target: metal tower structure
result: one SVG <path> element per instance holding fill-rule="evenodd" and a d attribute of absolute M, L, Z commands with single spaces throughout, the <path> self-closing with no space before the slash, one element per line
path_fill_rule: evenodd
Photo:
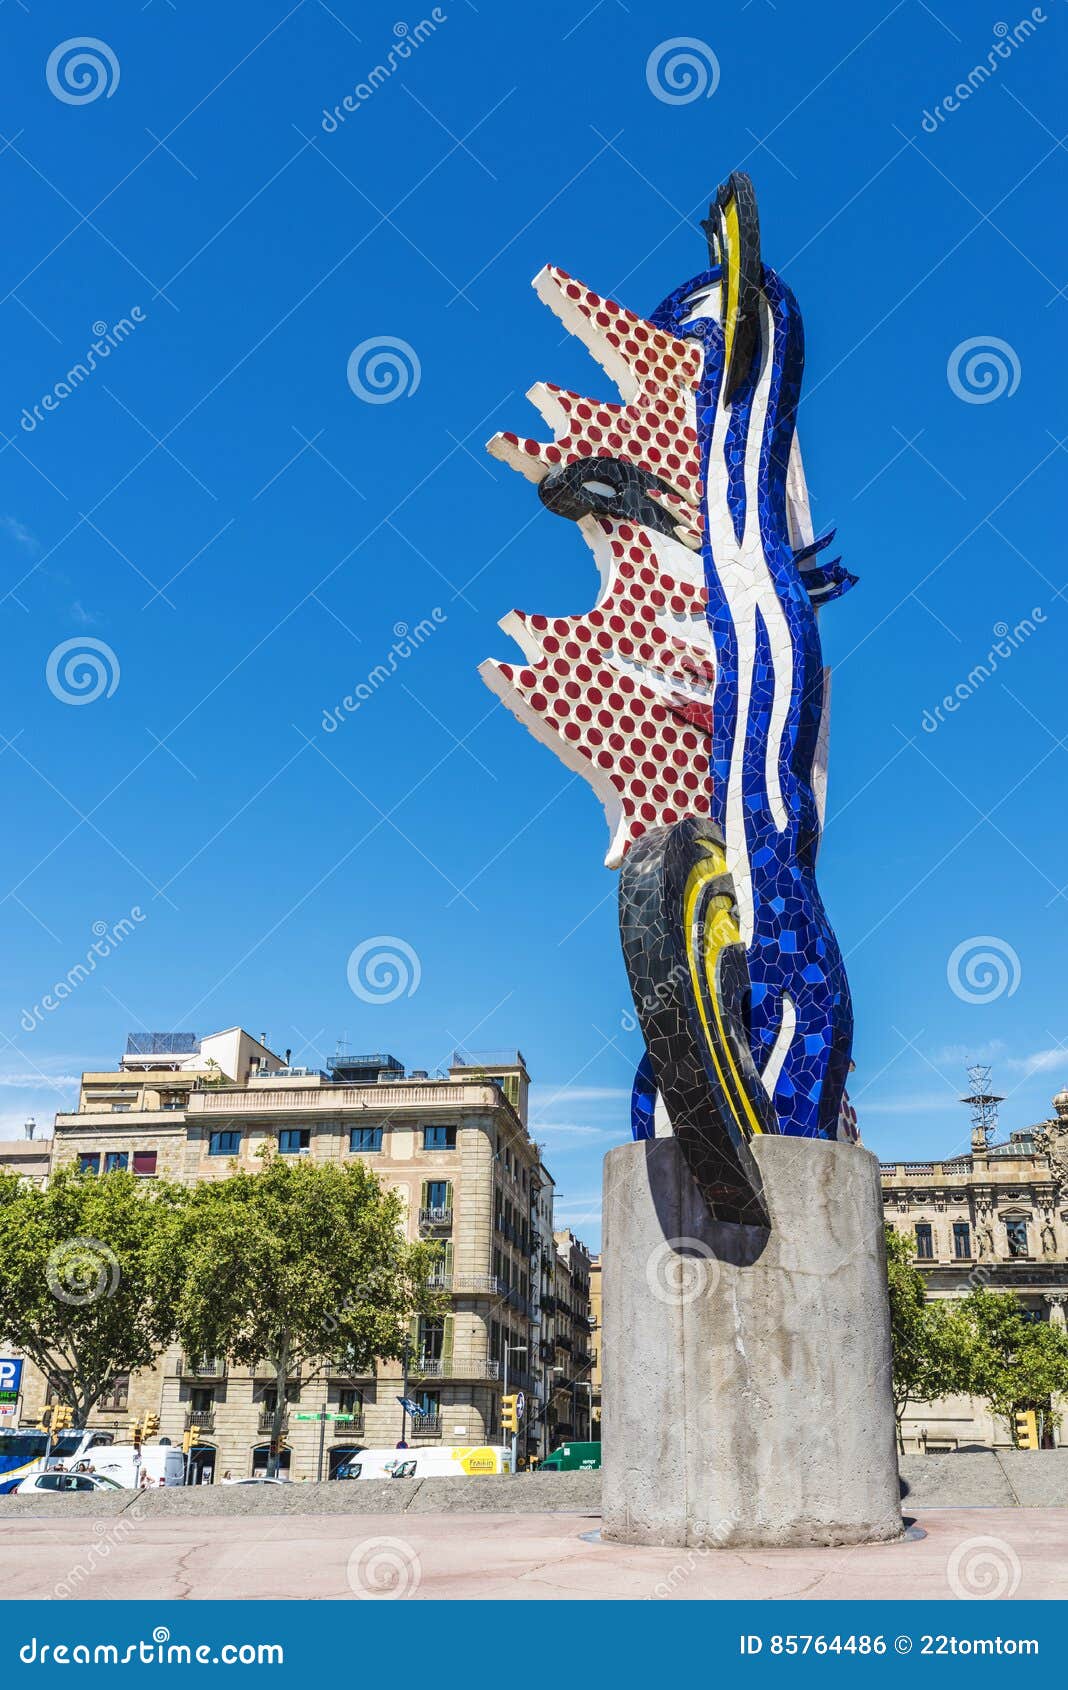
<path fill-rule="evenodd" d="M 960 1100 L 970 1107 L 971 1115 L 973 1148 L 985 1150 L 989 1147 L 992 1135 L 998 1126 L 998 1106 L 1005 1098 L 990 1092 L 991 1069 L 988 1064 L 971 1064 L 967 1069 L 971 1092 Z"/>

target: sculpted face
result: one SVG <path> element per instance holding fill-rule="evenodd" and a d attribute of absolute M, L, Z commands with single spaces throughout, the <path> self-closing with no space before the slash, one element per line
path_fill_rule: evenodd
<path fill-rule="evenodd" d="M 803 330 L 794 298 L 773 271 L 762 265 L 756 208 L 749 180 L 737 174 L 721 189 L 707 223 L 711 266 L 670 294 L 647 320 L 594 293 L 557 267 L 541 271 L 533 286 L 571 333 L 575 333 L 620 389 L 619 405 L 594 400 L 540 382 L 528 395 L 554 433 L 543 443 L 504 432 L 488 443 L 490 452 L 535 482 L 548 510 L 577 522 L 600 572 L 594 608 L 578 616 L 550 617 L 516 610 L 501 621 L 524 653 L 524 663 L 485 662 L 484 680 L 538 739 L 589 782 L 603 802 L 610 832 L 607 866 L 624 868 L 620 920 L 648 1055 L 636 1086 L 636 1132 L 649 1132 L 657 1093 L 677 1134 L 712 1113 L 722 1117 L 730 1176 L 739 1192 L 752 1174 L 743 1149 L 755 1131 L 836 1137 L 849 1059 L 852 1019 L 844 966 L 814 880 L 824 810 L 829 680 L 823 667 L 816 610 L 854 584 L 838 560 L 823 560 L 833 533 L 816 539 L 794 425 L 803 365 Z M 688 983 L 666 1018 L 642 1005 L 636 979 L 649 983 L 665 957 Z M 706 928 L 686 887 L 714 883 Z M 703 1164 L 699 1182 L 708 1191 L 726 1189 Z M 686 1051 L 664 1029 L 685 1024 Z M 639 897 L 645 936 L 636 932 L 633 900 Z"/>

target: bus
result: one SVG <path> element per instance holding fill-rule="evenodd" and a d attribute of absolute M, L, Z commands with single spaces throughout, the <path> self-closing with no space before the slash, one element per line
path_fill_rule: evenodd
<path fill-rule="evenodd" d="M 23 1480 L 44 1469 L 48 1437 L 45 1431 L 34 1429 L 0 1429 L 0 1493 L 12 1492 Z M 89 1452 L 112 1441 L 110 1434 L 71 1428 L 57 1433 L 52 1437 L 48 1465 L 53 1466 L 61 1460 L 68 1468 L 78 1461 L 89 1457 Z"/>

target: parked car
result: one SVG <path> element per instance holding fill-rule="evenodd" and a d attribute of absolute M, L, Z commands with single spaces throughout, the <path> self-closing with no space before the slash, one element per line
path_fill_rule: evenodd
<path fill-rule="evenodd" d="M 30 1494 L 64 1492 L 107 1492 L 120 1491 L 125 1488 L 114 1480 L 103 1475 L 94 1473 L 58 1471 L 51 1469 L 30 1476 L 17 1485 L 15 1494 Z"/>
<path fill-rule="evenodd" d="M 262 1475 L 224 1479 L 222 1483 L 229 1486 L 238 1485 L 286 1485 L 291 1482 L 286 1478 Z"/>

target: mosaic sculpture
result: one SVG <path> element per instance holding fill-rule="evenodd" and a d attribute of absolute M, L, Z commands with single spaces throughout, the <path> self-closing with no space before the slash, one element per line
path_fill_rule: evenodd
<path fill-rule="evenodd" d="M 554 618 L 514 610 L 500 622 L 523 649 L 525 664 L 486 662 L 479 672 L 517 718 L 591 784 L 605 805 L 610 834 L 607 865 L 620 868 L 620 923 L 624 957 L 647 1050 L 635 1080 L 632 1122 L 635 1138 L 671 1131 L 715 1219 L 768 1224 L 760 1176 L 750 1145 L 757 1133 L 831 1139 L 856 1133 L 841 1124 L 853 1025 L 844 964 L 816 885 L 815 867 L 824 811 L 829 690 L 817 624 L 818 610 L 855 583 L 838 559 L 825 556 L 834 532 L 814 537 L 795 425 L 803 365 L 803 323 L 791 291 L 761 260 L 757 206 L 749 177 L 735 172 L 719 190 L 705 224 L 710 266 L 675 290 L 644 320 L 550 266 L 535 279 L 534 289 L 616 382 L 623 403 L 607 405 L 541 382 L 528 395 L 555 433 L 551 444 L 499 433 L 487 449 L 534 481 L 546 508 L 577 523 L 598 564 L 602 586 L 595 607 L 584 615 Z"/>

